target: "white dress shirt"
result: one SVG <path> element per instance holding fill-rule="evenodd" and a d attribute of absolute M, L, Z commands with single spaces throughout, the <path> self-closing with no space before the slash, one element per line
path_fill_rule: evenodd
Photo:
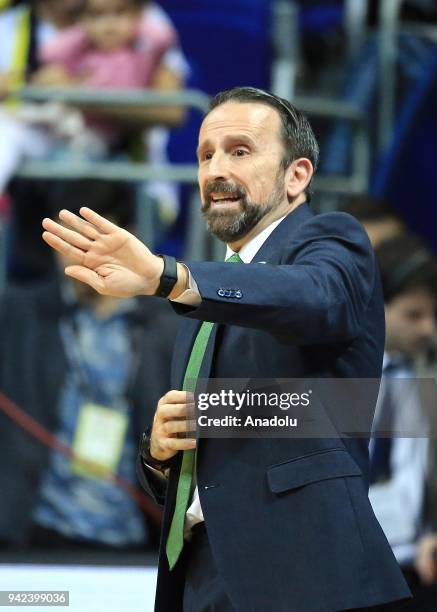
<path fill-rule="evenodd" d="M 391 475 L 388 481 L 371 485 L 369 491 L 369 498 L 376 516 L 392 548 L 398 563 L 407 566 L 415 560 L 417 539 L 421 526 L 422 511 L 424 500 L 424 490 L 427 467 L 428 441 L 427 437 L 420 437 L 420 433 L 426 431 L 426 422 L 422 413 L 416 387 L 410 382 L 415 376 L 410 367 L 398 367 L 389 376 L 397 380 L 391 391 L 395 409 L 390 460 Z M 383 378 L 391 362 L 390 354 L 384 353 Z M 381 418 L 381 407 L 383 402 L 378 401 L 375 413 L 375 423 Z M 402 432 L 406 432 L 411 437 L 402 437 Z M 371 454 L 373 449 L 372 438 L 370 448 Z"/>

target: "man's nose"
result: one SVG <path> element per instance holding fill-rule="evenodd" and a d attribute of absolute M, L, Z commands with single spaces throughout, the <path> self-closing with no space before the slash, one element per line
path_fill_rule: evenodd
<path fill-rule="evenodd" d="M 222 154 L 216 152 L 210 160 L 207 170 L 207 176 L 208 180 L 227 180 L 229 177 L 229 166 L 227 162 L 226 157 Z"/>

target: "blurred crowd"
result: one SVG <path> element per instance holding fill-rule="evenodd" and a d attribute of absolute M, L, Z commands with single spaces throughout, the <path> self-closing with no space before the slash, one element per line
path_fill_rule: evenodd
<path fill-rule="evenodd" d="M 183 88 L 189 69 L 180 47 L 176 31 L 166 13 L 154 3 L 141 0 L 37 0 L 30 2 L 20 2 L 0 13 L 0 130 L 0 198 L 2 214 L 11 214 L 8 277 L 13 281 L 46 274 L 50 265 L 46 250 L 41 248 L 39 237 L 35 230 L 47 210 L 47 192 L 52 188 L 45 180 L 41 186 L 34 181 L 29 185 L 22 181 L 11 180 L 24 161 L 50 160 L 68 163 L 111 160 L 147 161 L 151 163 L 165 161 L 169 127 L 177 125 L 183 120 L 184 110 L 178 106 L 94 104 L 85 102 L 71 106 L 52 102 L 38 103 L 20 100 L 13 94 L 25 84 L 46 88 L 55 88 L 134 91 L 150 89 L 176 91 Z M 177 189 L 166 181 L 148 181 L 143 190 L 156 201 L 164 220 L 175 220 L 178 207 Z"/>
<path fill-rule="evenodd" d="M 76 211 L 83 203 L 132 231 L 137 231 L 136 185 L 91 179 L 70 181 L 20 179 L 15 176 L 23 161 L 41 159 L 66 162 L 131 159 L 152 162 L 165 160 L 169 130 L 185 121 L 185 110 L 179 106 L 138 106 L 43 103 L 22 102 L 15 93 L 25 84 L 48 88 L 127 90 L 150 89 L 176 91 L 183 89 L 191 72 L 174 24 L 159 5 L 141 0 L 35 0 L 31 2 L 0 1 L 0 218 L 7 229 L 7 284 L 0 301 L 0 545 L 3 549 L 53 547 L 129 550 L 156 547 L 160 523 L 150 507 L 140 507 L 135 496 L 135 454 L 141 433 L 152 418 L 157 399 L 168 390 L 171 353 L 177 322 L 168 305 L 148 299 L 119 300 L 97 295 L 63 276 L 63 262 L 54 260 L 40 239 L 40 221 L 45 216 L 54 216 L 61 206 Z M 374 247 L 380 265 L 386 310 L 386 346 L 381 387 L 370 446 L 371 470 L 370 501 L 416 597 L 409 610 L 437 610 L 437 442 L 427 427 L 426 413 L 417 380 L 437 377 L 437 261 L 432 246 L 411 227 L 411 214 L 419 216 L 420 202 L 411 202 L 408 216 L 399 211 L 395 201 L 367 194 L 344 196 L 334 204 L 361 220 Z M 298 85 L 313 94 L 332 85 L 333 64 L 338 54 L 339 29 L 309 27 L 302 43 Z M 371 47 L 335 94 L 361 104 L 370 119 L 375 115 Z M 350 134 L 339 122 L 323 134 L 321 171 L 330 174 L 348 171 Z M 163 223 L 177 220 L 180 203 L 176 187 L 164 181 L 148 181 L 141 186 L 158 204 Z M 403 42 L 405 75 L 399 86 L 407 90 L 436 51 L 435 43 L 411 45 Z M 434 2 L 404 2 L 406 16 L 431 25 L 437 18 Z M 326 5 L 343 6 L 342 2 L 295 3 L 326 10 Z M 369 22 L 374 21 L 379 2 L 370 2 Z"/>
<path fill-rule="evenodd" d="M 356 216 L 363 224 L 375 249 L 380 268 L 385 303 L 386 335 L 382 380 L 370 443 L 370 501 L 415 597 L 408 610 L 434 610 L 437 604 L 437 490 L 436 485 L 437 463 L 437 441 L 435 437 L 435 414 L 437 396 L 434 388 L 437 371 L 437 259 L 420 238 L 410 232 L 393 208 L 386 202 L 366 196 L 351 198 L 345 210 Z M 426 393 L 426 382 L 431 382 L 431 392 Z"/>
<path fill-rule="evenodd" d="M 3 501 L 0 516 L 0 548 L 11 549 L 33 548 L 111 550 L 143 550 L 156 548 L 159 536 L 159 515 L 138 489 L 134 470 L 140 435 L 152 420 L 157 400 L 168 390 L 171 355 L 177 320 L 165 302 L 151 299 L 118 300 L 102 296 L 63 276 L 65 263 L 55 258 L 41 245 L 41 221 L 44 216 L 56 216 L 61 206 L 77 212 L 84 203 L 130 231 L 137 232 L 137 187 L 128 183 L 88 179 L 71 181 L 18 179 L 14 176 L 24 160 L 50 160 L 74 163 L 110 159 L 163 160 L 169 127 L 179 124 L 185 112 L 180 107 L 93 105 L 68 106 L 50 102 L 32 103 L 19 100 L 15 92 L 26 84 L 47 88 L 127 90 L 154 89 L 176 91 L 183 88 L 188 69 L 175 29 L 165 12 L 154 3 L 140 0 L 37 0 L 33 2 L 5 3 L 0 14 L 0 181 L 1 217 L 7 229 L 7 285 L 0 300 L 0 463 L 0 488 Z M 177 198 L 173 186 L 155 181 L 142 186 L 160 200 L 165 214 L 176 215 Z"/>
<path fill-rule="evenodd" d="M 62 270 L 70 262 L 57 258 L 55 272 L 49 279 L 12 285 L 4 291 L 0 304 L 0 392 L 0 440 L 2 508 L 0 514 L 0 546 L 12 548 L 35 547 L 57 550 L 77 548 L 129 550 L 142 549 L 156 545 L 159 532 L 157 516 L 138 505 L 135 493 L 135 468 L 138 443 L 145 427 L 152 419 L 157 401 L 169 389 L 169 372 L 176 322 L 169 306 L 156 298 L 117 299 L 100 295 L 84 285 L 66 278 Z M 78 200 L 90 201 L 94 209 L 121 226 L 134 231 L 134 203 L 131 192 L 122 185 L 89 180 L 79 182 L 73 190 L 70 185 L 59 186 L 57 196 L 69 210 L 78 212 Z"/>

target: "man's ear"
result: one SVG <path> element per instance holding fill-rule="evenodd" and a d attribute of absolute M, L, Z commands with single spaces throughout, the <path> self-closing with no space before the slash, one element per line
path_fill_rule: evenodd
<path fill-rule="evenodd" d="M 287 194 L 289 199 L 293 200 L 305 191 L 313 175 L 314 170 L 311 161 L 306 158 L 299 158 L 291 163 L 286 172 L 287 180 Z"/>

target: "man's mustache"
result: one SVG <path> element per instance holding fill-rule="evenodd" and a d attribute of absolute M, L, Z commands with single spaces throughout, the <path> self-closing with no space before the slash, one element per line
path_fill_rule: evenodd
<path fill-rule="evenodd" d="M 206 185 L 205 192 L 205 203 L 203 207 L 204 210 L 208 208 L 211 204 L 211 194 L 215 193 L 226 194 L 231 194 L 235 197 L 237 197 L 243 201 L 246 197 L 246 192 L 244 188 L 240 185 L 233 183 L 222 181 L 211 181 Z"/>

